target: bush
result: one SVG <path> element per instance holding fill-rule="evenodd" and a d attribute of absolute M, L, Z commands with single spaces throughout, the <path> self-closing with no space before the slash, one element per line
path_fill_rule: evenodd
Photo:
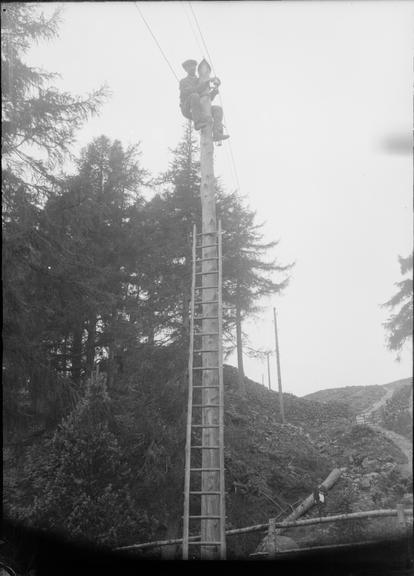
<path fill-rule="evenodd" d="M 145 516 L 139 516 L 128 489 L 131 474 L 116 438 L 109 428 L 110 420 L 109 398 L 106 391 L 105 379 L 102 375 L 97 380 L 88 382 L 85 395 L 79 402 L 75 409 L 61 424 L 50 443 L 50 455 L 42 471 L 39 470 L 35 483 L 38 489 L 38 495 L 29 512 L 29 521 L 37 528 L 58 532 L 66 536 L 99 544 L 114 545 L 119 541 L 124 542 L 132 537 L 137 540 L 137 527 L 143 524 Z"/>

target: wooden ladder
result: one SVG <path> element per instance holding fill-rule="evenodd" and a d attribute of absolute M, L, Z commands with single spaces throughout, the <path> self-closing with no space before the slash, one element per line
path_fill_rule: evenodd
<path fill-rule="evenodd" d="M 221 222 L 218 222 L 218 232 L 197 234 L 195 225 L 193 230 L 191 307 L 190 316 L 190 336 L 188 374 L 189 379 L 186 442 L 183 530 L 183 559 L 189 559 L 189 546 L 192 546 L 190 558 L 226 558 L 225 524 L 224 441 L 224 399 L 222 349 L 222 240 Z M 200 533 L 200 541 L 189 541 L 190 531 L 195 535 Z"/>

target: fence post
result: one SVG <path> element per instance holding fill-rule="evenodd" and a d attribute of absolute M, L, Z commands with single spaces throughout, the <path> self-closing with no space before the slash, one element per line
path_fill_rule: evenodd
<path fill-rule="evenodd" d="M 406 525 L 406 521 L 404 508 L 402 504 L 398 504 L 397 507 L 397 515 L 398 521 L 401 527 L 401 528 L 405 529 Z"/>
<path fill-rule="evenodd" d="M 270 558 L 274 558 L 276 554 L 276 525 L 275 527 L 276 522 L 275 518 L 271 518 L 270 520 L 269 518 L 268 539 L 267 547 L 268 551 L 268 555 Z"/>

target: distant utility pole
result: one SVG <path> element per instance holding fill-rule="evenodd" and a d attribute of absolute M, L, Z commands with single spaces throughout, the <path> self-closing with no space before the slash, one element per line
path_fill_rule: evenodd
<path fill-rule="evenodd" d="M 278 338 L 277 321 L 276 310 L 277 309 L 273 308 L 274 318 L 275 342 L 275 348 L 276 362 L 278 381 L 278 389 L 279 395 L 280 411 L 283 425 L 285 423 L 284 406 L 282 388 L 282 384 L 280 362 L 279 343 Z"/>
<path fill-rule="evenodd" d="M 273 352 L 269 351 L 267 353 L 266 351 L 267 364 L 268 380 L 268 384 L 269 390 L 271 390 L 271 386 L 270 369 L 270 362 L 269 358 L 272 353 Z"/>

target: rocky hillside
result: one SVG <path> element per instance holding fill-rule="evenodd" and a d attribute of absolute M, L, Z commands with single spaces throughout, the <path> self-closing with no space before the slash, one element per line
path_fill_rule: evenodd
<path fill-rule="evenodd" d="M 412 410 L 413 398 L 413 390 L 412 383 L 408 383 L 403 385 L 395 391 L 391 398 L 385 404 L 381 415 L 382 417 L 382 425 L 389 430 L 393 431 L 407 438 L 412 440 L 413 420 Z"/>
<path fill-rule="evenodd" d="M 412 386 L 409 379 L 381 387 L 353 387 L 349 389 L 329 390 L 315 393 L 305 398 L 321 398 L 319 404 L 330 411 L 333 405 L 343 407 L 343 412 L 349 416 L 332 418 L 317 423 L 309 422 L 307 427 L 311 440 L 318 451 L 343 470 L 341 478 L 328 493 L 324 514 L 337 514 L 384 508 L 393 508 L 401 502 L 407 508 L 412 508 L 413 498 L 412 468 L 410 464 L 412 456 Z M 399 532 L 396 519 L 371 519 L 344 523 L 339 525 L 329 524 L 285 530 L 279 541 L 279 550 L 327 544 L 350 542 L 391 536 Z M 384 428 L 378 424 L 356 424 L 354 413 L 361 412 L 368 414 L 372 410 L 379 411 Z M 388 431 L 386 422 L 406 434 L 405 438 L 395 432 Z M 305 516 L 314 518 L 319 512 L 314 507 Z M 265 540 L 257 548 L 258 553 L 265 551 Z M 410 434 L 406 425 L 407 413 L 411 419 Z M 381 407 L 381 397 L 387 399 Z"/>
<path fill-rule="evenodd" d="M 314 401 L 325 403 L 328 402 L 335 402 L 345 404 L 350 411 L 354 414 L 359 414 L 372 407 L 373 404 L 381 399 L 388 390 L 395 390 L 412 385 L 412 378 L 407 378 L 388 383 L 384 385 L 356 386 L 351 386 L 336 388 L 326 389 L 307 394 L 304 398 Z"/>
<path fill-rule="evenodd" d="M 267 522 L 270 517 L 284 518 L 303 499 L 336 467 L 345 467 L 343 477 L 329 494 L 326 513 L 394 506 L 412 492 L 412 479 L 401 476 L 399 467 L 406 459 L 396 445 L 369 427 L 356 425 L 353 409 L 343 402 L 330 401 L 323 403 L 289 394 L 284 395 L 286 426 L 281 424 L 278 393 L 247 379 L 247 394 L 243 398 L 237 389 L 237 369 L 226 366 L 224 371 L 225 389 L 225 449 L 227 528 L 231 529 Z M 118 546 L 159 539 L 180 537 L 182 533 L 181 521 L 184 461 L 186 386 L 185 378 L 181 376 L 166 383 L 154 379 L 110 391 L 111 403 L 110 440 L 117 443 L 117 457 L 128 464 L 130 472 L 125 468 L 125 481 L 130 497 L 139 507 L 140 521 L 136 530 L 120 529 L 111 544 Z M 47 458 L 52 434 L 42 437 L 26 437 L 24 446 L 5 446 L 4 473 L 5 495 L 5 511 L 9 518 L 21 518 L 24 523 L 28 510 L 34 519 L 44 487 L 40 470 Z M 228 538 L 228 557 L 245 558 L 256 549 L 262 537 L 260 532 Z M 292 532 L 292 538 L 302 544 L 334 537 L 330 531 L 313 529 Z M 65 482 L 65 492 L 53 496 L 62 499 L 55 513 L 69 505 L 64 499 L 79 492 L 78 480 L 69 474 Z M 110 485 L 120 480 L 109 476 L 106 481 Z M 180 554 L 178 547 L 167 554 Z M 341 533 L 336 533 L 339 541 L 345 536 Z M 90 482 L 95 482 L 93 469 Z M 62 527 L 68 526 L 63 516 Z"/>

